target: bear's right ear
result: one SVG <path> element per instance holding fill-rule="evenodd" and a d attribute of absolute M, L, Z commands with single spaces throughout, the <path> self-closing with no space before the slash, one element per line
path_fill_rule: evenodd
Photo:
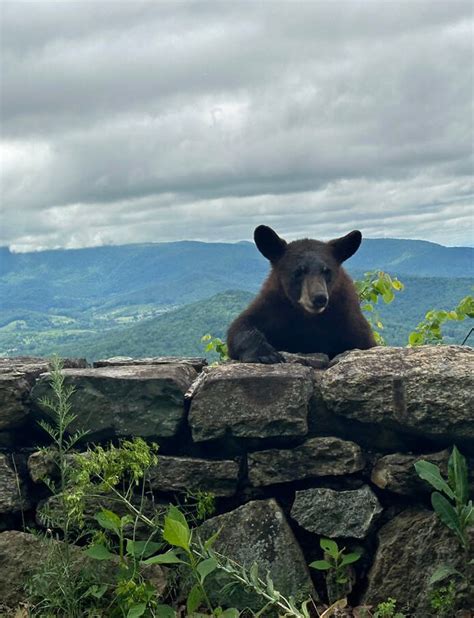
<path fill-rule="evenodd" d="M 287 244 L 285 240 L 279 237 L 273 229 L 267 226 L 261 225 L 254 230 L 254 240 L 257 247 L 262 254 L 272 263 L 282 257 L 285 252 Z"/>

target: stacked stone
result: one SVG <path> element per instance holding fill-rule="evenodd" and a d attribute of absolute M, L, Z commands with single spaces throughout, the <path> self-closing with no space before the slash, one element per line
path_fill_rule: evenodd
<path fill-rule="evenodd" d="M 218 515 L 204 524 L 202 534 L 221 529 L 216 549 L 248 567 L 256 560 L 264 573 L 268 569 L 278 590 L 299 599 L 315 593 L 307 562 L 320 557 L 319 537 L 333 538 L 348 548 L 363 548 L 363 557 L 356 566 L 358 581 L 368 581 L 365 592 L 355 586 L 356 601 L 375 604 L 392 596 L 414 616 L 429 616 L 429 578 L 440 563 L 458 568 L 466 558 L 452 549 L 457 541 L 429 510 L 430 487 L 416 476 L 413 463 L 425 458 L 446 470 L 449 448 L 455 443 L 466 456 L 474 457 L 474 353 L 471 348 L 456 346 L 425 346 L 417 348 L 377 348 L 347 353 L 329 363 L 323 355 L 286 355 L 286 364 L 266 365 L 230 363 L 208 368 L 204 359 L 189 358 L 109 359 L 89 366 L 83 361 L 65 361 L 65 384 L 75 387 L 71 406 L 77 416 L 74 429 L 87 429 L 87 442 L 102 442 L 136 435 L 160 443 L 159 463 L 149 479 L 158 499 L 186 491 L 209 490 L 217 496 Z M 49 468 L 43 456 L 32 454 L 26 467 L 25 457 L 41 437 L 36 421 L 49 415 L 41 400 L 49 391 L 47 362 L 42 359 L 4 359 L 0 363 L 0 506 L 4 529 L 19 527 L 19 512 L 33 512 L 41 493 L 34 485 Z M 0 534 L 0 572 L 9 562 L 9 552 L 16 551 L 6 538 L 24 539 L 24 535 L 7 531 Z M 3 589 L 0 576 L 0 597 L 15 594 L 14 577 Z M 257 602 L 245 594 L 233 603 L 241 608 Z M 474 588 L 466 587 L 465 598 L 474 600 Z"/>

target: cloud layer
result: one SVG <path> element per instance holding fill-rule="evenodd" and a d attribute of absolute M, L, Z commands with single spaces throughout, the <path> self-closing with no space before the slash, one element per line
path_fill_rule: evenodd
<path fill-rule="evenodd" d="M 330 237 L 359 227 L 367 236 L 422 238 L 446 244 L 473 244 L 472 55 L 472 6 L 470 2 L 361 2 L 354 0 L 329 2 L 6 2 L 2 2 L 2 166 L 0 243 L 18 250 L 181 239 L 226 240 L 250 239 L 254 225 L 267 222 L 291 239 L 299 236 Z"/>

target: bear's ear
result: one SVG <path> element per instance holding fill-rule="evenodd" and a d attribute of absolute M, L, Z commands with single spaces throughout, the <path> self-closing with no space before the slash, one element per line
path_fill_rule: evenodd
<path fill-rule="evenodd" d="M 285 240 L 279 237 L 274 230 L 267 226 L 261 225 L 254 230 L 254 240 L 256 245 L 259 250 L 270 262 L 274 262 L 281 258 L 285 252 L 287 244 Z"/>
<path fill-rule="evenodd" d="M 362 236 L 361 231 L 355 230 L 342 237 L 331 240 L 328 244 L 332 249 L 334 257 L 341 263 L 351 257 L 358 249 L 362 240 Z"/>

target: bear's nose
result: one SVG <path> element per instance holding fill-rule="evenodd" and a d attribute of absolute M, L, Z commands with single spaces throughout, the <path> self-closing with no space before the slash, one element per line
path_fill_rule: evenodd
<path fill-rule="evenodd" d="M 322 308 L 326 306 L 328 301 L 328 297 L 324 294 L 320 293 L 315 295 L 312 300 L 312 303 L 315 308 L 318 309 Z"/>

